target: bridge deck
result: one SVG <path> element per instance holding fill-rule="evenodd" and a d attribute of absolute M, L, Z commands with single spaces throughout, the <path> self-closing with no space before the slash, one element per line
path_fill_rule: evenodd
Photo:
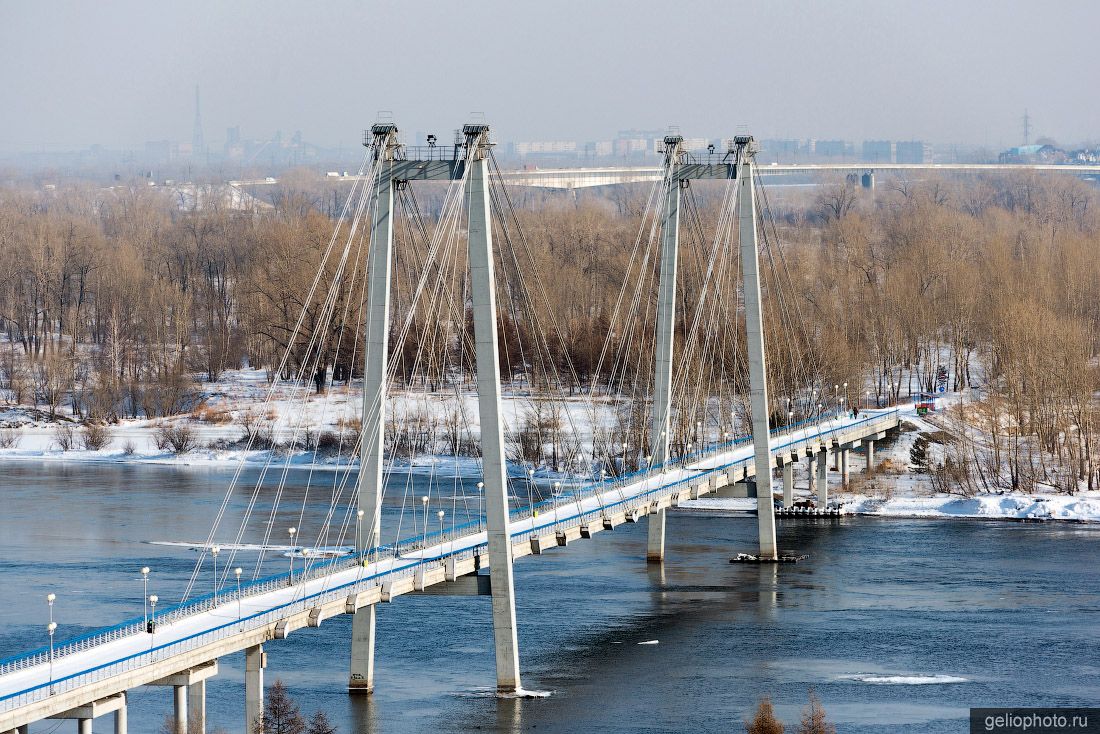
<path fill-rule="evenodd" d="M 23 668 L 8 661 L 0 678 L 0 733 L 135 686 L 146 684 L 224 655 L 282 636 L 297 628 L 319 625 L 323 619 L 467 574 L 487 565 L 485 531 L 465 533 L 394 556 L 360 563 L 354 558 L 314 569 L 315 575 L 289 585 L 287 579 L 246 591 L 238 601 L 235 590 L 220 595 L 220 604 L 158 626 L 154 634 L 137 632 L 56 657 L 51 668 L 37 658 Z M 544 503 L 533 514 L 526 509 L 513 514 L 510 527 L 515 555 L 525 555 L 559 543 L 556 538 L 576 539 L 643 515 L 754 474 L 752 442 L 736 442 L 680 463 L 601 486 L 586 496 L 567 496 Z M 898 424 L 897 410 L 867 411 L 857 419 L 842 416 L 774 435 L 773 454 L 790 456 L 826 446 L 843 445 L 884 432 Z"/>

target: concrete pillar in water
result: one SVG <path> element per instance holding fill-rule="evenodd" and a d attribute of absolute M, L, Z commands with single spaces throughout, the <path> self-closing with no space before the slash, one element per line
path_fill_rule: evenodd
<path fill-rule="evenodd" d="M 205 734 L 206 728 L 206 679 L 189 684 L 187 692 L 188 704 L 188 717 L 189 727 L 188 734 L 195 732 L 199 734 Z"/>
<path fill-rule="evenodd" d="M 173 685 L 175 730 L 177 734 L 188 734 L 188 692 L 189 686 L 185 685 Z"/>
<path fill-rule="evenodd" d="M 793 506 L 793 490 L 794 486 L 793 473 L 794 463 L 789 459 L 785 459 L 783 466 L 784 507 L 789 508 Z"/>
<path fill-rule="evenodd" d="M 818 456 L 817 461 L 817 484 L 818 504 L 825 508 L 828 501 L 828 484 L 827 480 L 828 462 L 828 449 L 823 449 Z"/>
<path fill-rule="evenodd" d="M 125 694 L 123 694 L 123 704 L 115 711 L 114 718 L 114 734 L 127 734 L 127 729 L 128 725 L 127 718 L 127 702 Z M 21 734 L 26 734 L 21 728 Z"/>
<path fill-rule="evenodd" d="M 868 475 L 873 471 L 875 463 L 874 448 L 874 440 L 870 440 L 866 442 L 866 467 Z"/>
<path fill-rule="evenodd" d="M 352 641 L 350 675 L 348 686 L 349 692 L 368 693 L 373 691 L 375 641 L 376 637 L 376 605 L 371 604 L 356 611 L 352 618 Z"/>
<path fill-rule="evenodd" d="M 93 719 L 88 718 L 86 719 L 78 719 L 78 734 L 93 734 Z"/>
<path fill-rule="evenodd" d="M 266 655 L 262 645 L 256 645 L 245 649 L 246 720 L 246 731 L 251 733 L 257 722 L 263 714 L 264 700 L 264 678 L 263 671 L 266 666 Z"/>
<path fill-rule="evenodd" d="M 807 457 L 808 479 L 807 489 L 810 496 L 813 497 L 815 490 L 817 466 L 817 458 L 816 454 L 812 453 Z"/>
<path fill-rule="evenodd" d="M 850 449 L 843 449 L 840 453 L 841 475 L 843 488 L 847 488 L 849 483 L 849 459 Z"/>

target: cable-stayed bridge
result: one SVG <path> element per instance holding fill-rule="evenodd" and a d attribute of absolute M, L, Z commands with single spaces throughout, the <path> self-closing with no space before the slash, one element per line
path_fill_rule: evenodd
<path fill-rule="evenodd" d="M 341 613 L 353 614 L 349 692 L 373 689 L 376 608 L 405 593 L 491 595 L 498 691 L 522 696 L 512 564 L 517 557 L 546 552 L 627 522 L 647 522 L 647 562 L 663 562 L 667 508 L 708 493 L 756 499 L 760 562 L 778 562 L 773 471 L 782 473 L 782 504 L 794 502 L 794 463 L 807 460 L 811 491 L 826 506 L 830 453 L 846 482 L 850 452 L 860 447 L 873 466 L 874 443 L 899 424 L 897 410 L 847 411 L 838 384 L 829 389 L 805 333 L 810 326 L 784 291 L 790 288 L 748 135 L 739 137 L 720 160 L 696 162 L 682 150 L 680 136 L 665 138 L 665 165 L 655 180 L 596 368 L 606 399 L 614 404 L 614 424 L 602 428 L 593 388 L 586 397 L 592 420 L 582 427 L 567 403 L 578 380 L 572 363 L 549 348 L 564 332 L 546 306 L 547 294 L 493 158 L 488 126 L 468 124 L 451 154 L 420 156 L 398 144 L 395 125 L 373 127 L 366 162 L 331 241 L 276 372 L 299 398 L 339 373 L 362 378 L 362 402 L 353 439 L 340 452 L 359 461 L 325 485 L 330 509 L 320 528 L 304 528 L 301 513 L 283 497 L 287 469 L 274 452 L 253 486 L 246 486 L 239 469 L 228 488 L 180 603 L 145 616 L 66 642 L 41 649 L 0 661 L 0 732 L 19 731 L 47 718 L 74 719 L 82 734 L 102 715 L 113 713 L 116 733 L 126 731 L 126 691 L 147 684 L 174 688 L 174 720 L 180 734 L 205 727 L 205 687 L 222 655 L 245 652 L 247 723 L 262 721 L 266 646 Z M 409 375 L 444 384 L 475 375 L 478 419 L 456 413 L 453 443 L 475 436 L 484 510 L 462 522 L 428 532 L 429 497 L 402 497 L 402 518 L 424 516 L 420 533 L 382 527 L 384 495 L 396 452 L 411 450 L 418 420 L 392 403 L 399 378 L 413 385 Z M 531 410 L 561 410 L 568 428 L 552 439 L 513 425 L 507 431 L 501 385 L 525 385 Z M 276 575 L 265 571 L 263 550 L 245 576 L 242 547 L 253 538 L 267 549 L 275 526 L 294 521 L 303 567 Z M 428 180 L 449 182 L 433 228 L 411 198 L 409 183 Z M 701 212 L 691 192 L 692 180 L 725 181 L 725 193 L 715 218 Z M 549 495 L 535 501 L 533 476 L 547 440 L 554 444 Z M 516 499 L 508 472 L 519 464 L 527 478 L 528 502 Z M 197 579 L 211 571 L 216 592 L 192 597 Z M 249 500 L 242 518 L 227 514 L 235 491 Z M 693 247 L 681 253 L 681 228 Z M 405 238 L 406 250 L 395 247 L 395 232 Z M 395 263 L 399 249 L 414 262 Z M 398 272 L 410 279 L 400 291 Z M 294 430 L 309 430 L 302 416 Z"/>

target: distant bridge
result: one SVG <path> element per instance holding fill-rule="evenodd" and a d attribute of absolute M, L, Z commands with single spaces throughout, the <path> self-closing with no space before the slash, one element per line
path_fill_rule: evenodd
<path fill-rule="evenodd" d="M 1067 165 L 1049 164 L 933 164 L 859 163 L 829 163 L 825 164 L 758 164 L 757 174 L 763 176 L 786 176 L 802 174 L 857 174 L 883 172 L 903 173 L 908 172 L 995 173 L 1030 172 L 1054 173 L 1081 176 L 1100 176 L 1100 164 Z M 554 168 L 504 171 L 501 176 L 509 185 L 556 190 L 572 190 L 614 185 L 654 182 L 662 177 L 664 169 L 658 166 L 635 167 L 596 167 Z M 273 177 L 230 181 L 231 186 L 242 188 L 277 184 L 280 179 Z M 327 181 L 349 183 L 359 179 L 354 175 L 328 176 Z M 720 165 L 720 157 L 715 156 L 710 159 L 698 158 L 700 164 Z"/>

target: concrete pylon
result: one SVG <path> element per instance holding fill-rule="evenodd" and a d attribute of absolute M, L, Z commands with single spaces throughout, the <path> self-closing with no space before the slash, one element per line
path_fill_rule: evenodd
<path fill-rule="evenodd" d="M 508 499 L 506 466 L 503 448 L 503 432 L 493 253 L 487 158 L 488 126 L 479 124 L 464 126 L 467 143 L 469 169 L 466 184 L 468 211 L 468 249 L 474 332 L 484 490 L 492 596 L 492 608 L 498 692 L 509 693 L 520 689 L 520 676 Z"/>
<path fill-rule="evenodd" d="M 114 712 L 114 734 L 128 734 L 128 717 L 126 693 L 122 694 L 123 700 L 122 705 Z M 27 731 L 20 729 L 20 734 L 27 734 L 29 726 Z"/>
<path fill-rule="evenodd" d="M 245 649 L 246 731 L 252 734 L 254 728 L 263 715 L 264 705 L 264 678 L 263 671 L 266 666 L 266 655 L 262 645 L 256 645 Z"/>
<path fill-rule="evenodd" d="M 866 469 L 868 474 L 873 471 L 875 464 L 875 442 L 869 439 L 866 443 Z"/>
<path fill-rule="evenodd" d="M 651 443 L 652 465 L 659 466 L 668 461 L 670 440 L 673 359 L 676 312 L 676 300 L 680 195 L 681 184 L 677 174 L 681 152 L 682 136 L 668 136 L 664 139 L 665 151 L 665 204 L 662 222 L 662 242 L 657 311 L 654 387 L 652 404 Z M 649 516 L 647 534 L 647 562 L 662 563 L 664 556 L 666 510 L 661 508 Z"/>
<path fill-rule="evenodd" d="M 774 559 L 778 558 L 772 488 L 768 389 L 762 315 L 753 167 L 754 163 L 753 141 L 749 135 L 735 139 L 738 144 L 738 209 L 740 252 L 743 271 L 752 428 L 756 474 L 759 545 L 760 558 Z"/>
<path fill-rule="evenodd" d="M 841 474 L 842 486 L 847 488 L 849 484 L 849 459 L 850 449 L 845 448 L 841 450 L 840 455 Z"/>
<path fill-rule="evenodd" d="M 811 497 L 814 495 L 816 482 L 817 461 L 817 457 L 815 453 L 810 453 L 807 457 L 807 474 L 808 478 L 807 487 L 807 491 Z"/>
<path fill-rule="evenodd" d="M 388 342 L 390 314 L 390 289 L 392 264 L 394 184 L 387 168 L 392 164 L 397 146 L 397 127 L 391 124 L 379 124 L 372 128 L 375 156 L 381 167 L 375 187 L 368 266 L 366 336 L 363 349 L 364 385 L 362 400 L 362 436 L 358 482 L 358 510 L 363 513 L 356 531 L 357 551 L 365 555 L 380 544 L 381 514 L 383 491 L 383 454 L 388 362 Z M 373 688 L 375 633 L 375 610 L 373 605 L 353 616 L 348 691 L 370 693 Z"/>

